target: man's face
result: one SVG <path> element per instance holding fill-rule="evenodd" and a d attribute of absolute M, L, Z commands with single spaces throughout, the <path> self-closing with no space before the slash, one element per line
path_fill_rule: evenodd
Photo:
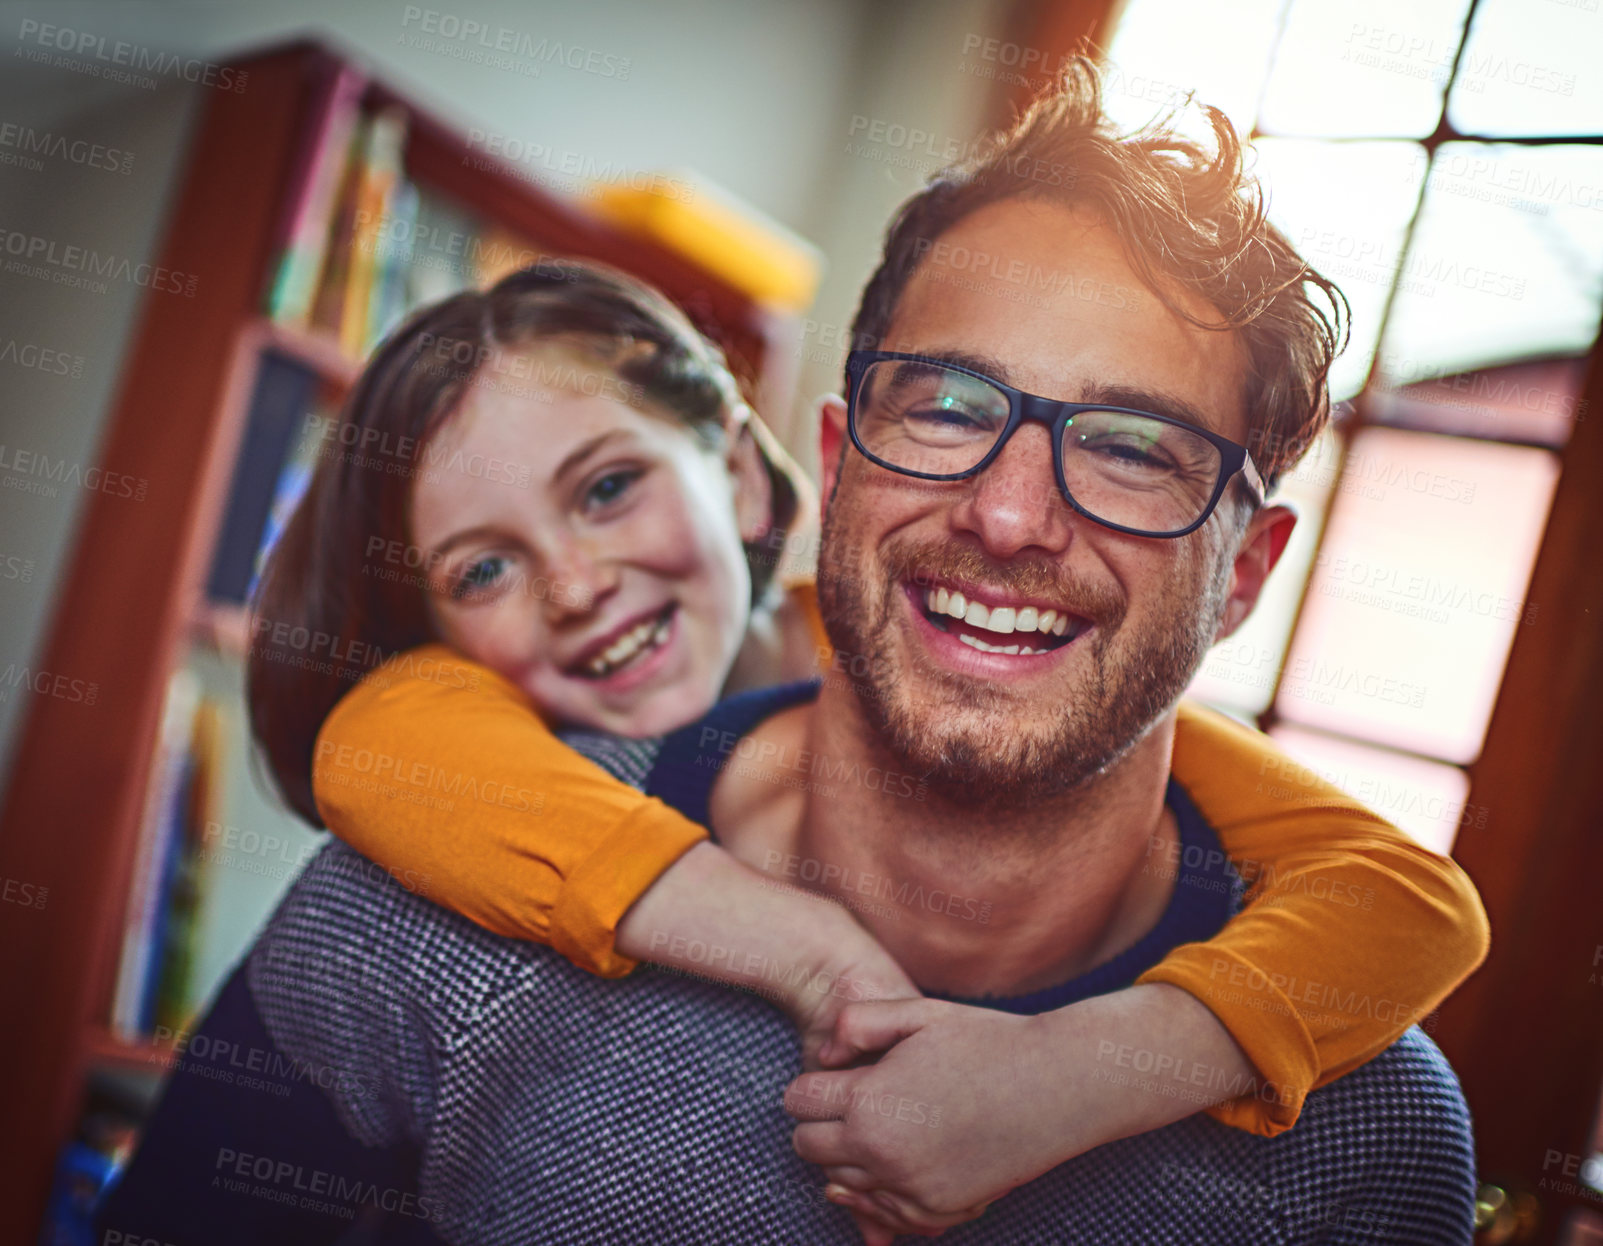
<path fill-rule="evenodd" d="M 852 449 L 838 459 L 845 408 L 833 403 L 825 412 L 824 457 L 826 512 L 819 572 L 820 603 L 833 644 L 871 674 L 857 691 L 873 728 L 911 772 L 936 775 L 955 797 L 1010 805 L 1073 789 L 1124 755 L 1175 702 L 1220 630 L 1237 539 L 1228 493 L 1207 523 L 1186 538 L 1158 539 L 1124 535 L 1075 514 L 1056 489 L 1049 432 L 1039 423 L 1022 426 L 990 467 L 967 481 L 925 482 L 880 468 Z M 943 234 L 910 279 L 880 349 L 931 355 L 956 353 L 989 361 L 980 369 L 1009 385 L 1045 396 L 1169 412 L 1182 402 L 1219 434 L 1244 442 L 1244 360 L 1234 334 L 1199 329 L 1171 313 L 1130 269 L 1116 235 L 1089 212 L 1041 202 L 1010 201 L 979 210 Z M 964 623 L 939 610 L 941 589 L 1012 612 L 1012 635 Z M 1032 607 L 1037 621 L 1050 609 L 1071 618 L 1062 635 L 1016 627 Z M 1206 321 L 1217 316 L 1202 300 L 1182 296 L 1181 304 Z M 997 652 L 1017 640 L 1021 653 Z"/>

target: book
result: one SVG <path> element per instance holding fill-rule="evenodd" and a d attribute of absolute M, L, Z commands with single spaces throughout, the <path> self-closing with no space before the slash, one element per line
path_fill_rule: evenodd
<path fill-rule="evenodd" d="M 268 295 L 268 317 L 278 322 L 304 326 L 309 323 L 330 236 L 330 224 L 358 120 L 360 96 L 366 85 L 365 79 L 349 66 L 339 65 L 317 91 L 312 115 L 326 114 L 326 121 L 312 139 L 301 146 L 290 179 L 289 202 Z"/>
<path fill-rule="evenodd" d="M 405 275 L 406 303 L 409 310 L 448 297 L 474 284 L 477 274 L 471 257 L 480 249 L 477 242 L 483 227 L 480 219 L 444 195 L 420 191 L 416 207 L 416 222 Z"/>
<path fill-rule="evenodd" d="M 361 177 L 361 159 L 366 143 L 366 122 L 353 125 L 342 159 L 332 209 L 325 224 L 324 252 L 309 315 L 310 327 L 337 335 L 342 315 L 351 263 L 352 243 L 357 226 L 357 202 Z"/>
<path fill-rule="evenodd" d="M 296 452 L 298 435 L 303 443 L 310 435 L 308 415 L 315 411 L 322 385 L 318 376 L 298 360 L 269 349 L 260 359 L 245 427 L 228 490 L 227 505 L 215 546 L 206 590 L 209 601 L 242 605 L 250 600 L 261 565 L 264 531 L 272 525 L 275 505 L 282 507 L 281 493 L 291 482 L 283 480 L 284 465 Z M 279 523 L 288 518 L 288 510 L 280 510 Z"/>
<path fill-rule="evenodd" d="M 125 1040 L 137 1040 L 148 1031 L 143 1026 L 151 996 L 149 984 L 155 959 L 155 941 L 174 842 L 181 819 L 174 811 L 186 790 L 194 716 L 201 699 L 201 686 L 196 674 L 180 667 L 169 681 L 151 767 L 152 780 L 148 787 L 134 863 L 112 1005 L 111 1029 Z"/>
<path fill-rule="evenodd" d="M 309 486 L 324 444 L 324 430 L 337 425 L 338 411 L 327 404 L 315 403 L 311 407 L 298 440 L 293 443 L 278 472 L 267 513 L 257 541 L 250 578 L 243 600 L 253 602 L 268 557 Z"/>
<path fill-rule="evenodd" d="M 352 358 L 363 356 L 368 345 L 371 313 L 380 264 L 379 255 L 391 206 L 401 174 L 407 123 L 406 113 L 398 109 L 387 109 L 367 119 L 355 185 L 350 237 L 344 240 L 348 247 L 347 265 L 337 331 L 342 349 Z"/>
<path fill-rule="evenodd" d="M 195 998 L 194 979 L 201 911 L 208 872 L 205 844 L 206 828 L 220 822 L 223 755 L 223 711 L 216 701 L 206 696 L 197 707 L 192 728 L 182 814 L 161 906 L 162 915 L 154 935 L 157 971 L 152 973 L 142 1023 L 143 1032 L 184 1031 L 199 1001 Z"/>
<path fill-rule="evenodd" d="M 393 194 L 379 251 L 379 270 L 369 307 L 366 350 L 370 350 L 400 323 L 409 309 L 407 298 L 407 272 L 412 256 L 410 239 L 416 226 L 420 195 L 415 185 L 404 180 L 397 183 Z"/>

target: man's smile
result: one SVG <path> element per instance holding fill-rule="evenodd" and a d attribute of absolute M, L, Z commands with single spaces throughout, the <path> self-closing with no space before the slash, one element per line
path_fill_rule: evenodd
<path fill-rule="evenodd" d="M 1005 590 L 938 584 L 933 587 L 904 582 L 902 588 L 915 617 L 915 630 L 945 665 L 954 665 L 966 673 L 993 677 L 1017 673 L 1040 673 L 1044 661 L 1068 648 L 1094 626 L 1090 620 L 1065 608 L 1010 597 Z"/>

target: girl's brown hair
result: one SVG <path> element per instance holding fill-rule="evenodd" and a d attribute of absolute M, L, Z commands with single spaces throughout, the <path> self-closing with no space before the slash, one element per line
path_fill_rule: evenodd
<path fill-rule="evenodd" d="M 621 271 L 593 262 L 547 260 L 507 276 L 487 291 L 464 292 L 418 312 L 382 342 L 354 386 L 305 495 L 269 556 L 252 608 L 252 636 L 246 674 L 252 730 L 276 785 L 291 808 L 315 826 L 324 825 L 313 799 L 312 766 L 316 735 L 337 701 L 370 670 L 397 653 L 437 639 L 425 603 L 427 568 L 412 554 L 408 518 L 412 480 L 431 463 L 427 448 L 497 352 L 552 342 L 580 351 L 620 383 L 617 393 L 640 406 L 678 418 L 712 447 L 720 446 L 744 402 L 722 355 L 666 297 Z M 793 464 L 754 416 L 747 417 L 771 483 L 770 534 L 789 533 L 807 488 Z M 746 546 L 755 603 L 762 600 L 774 574 L 774 541 L 761 539 Z"/>

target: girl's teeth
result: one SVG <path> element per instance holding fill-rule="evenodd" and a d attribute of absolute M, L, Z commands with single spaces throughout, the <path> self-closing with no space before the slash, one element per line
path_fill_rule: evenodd
<path fill-rule="evenodd" d="M 667 637 L 668 620 L 663 618 L 644 622 L 622 637 L 589 664 L 588 671 L 595 676 L 604 676 L 634 657 L 643 648 L 657 646 Z"/>

